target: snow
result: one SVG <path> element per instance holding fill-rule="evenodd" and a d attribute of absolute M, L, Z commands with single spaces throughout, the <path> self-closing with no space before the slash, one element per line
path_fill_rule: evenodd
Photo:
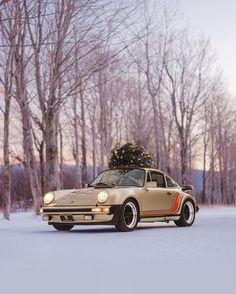
<path fill-rule="evenodd" d="M 57 232 L 39 217 L 35 217 L 32 213 L 23 213 L 13 214 L 11 222 L 0 220 L 0 293 L 15 294 L 62 293 L 132 293 L 215 293 L 234 293 L 236 272 L 236 208 L 218 207 L 220 208 L 202 208 L 197 215 L 194 225 L 189 228 L 177 228 L 173 223 L 165 224 L 160 223 L 140 224 L 134 232 L 128 233 L 117 233 L 113 226 L 77 226 L 70 232 Z"/>

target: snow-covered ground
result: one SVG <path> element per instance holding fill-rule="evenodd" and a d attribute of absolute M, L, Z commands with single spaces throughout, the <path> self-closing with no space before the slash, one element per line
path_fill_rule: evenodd
<path fill-rule="evenodd" d="M 0 220 L 0 294 L 77 293 L 122 293 L 126 294 L 141 293 L 215 293 L 235 293 L 236 265 L 236 208 L 202 208 L 197 215 L 194 225 L 189 228 L 178 228 L 173 224 L 163 224 L 159 223 L 149 224 L 140 224 L 135 232 L 127 233 L 117 233 L 113 227 L 103 226 L 77 226 L 70 232 L 57 232 L 45 222 L 29 213 L 13 214 L 10 222 Z"/>

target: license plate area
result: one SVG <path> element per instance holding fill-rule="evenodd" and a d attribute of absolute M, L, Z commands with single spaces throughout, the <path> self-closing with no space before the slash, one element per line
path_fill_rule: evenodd
<path fill-rule="evenodd" d="M 84 220 L 87 221 L 92 221 L 93 220 L 93 216 L 91 215 L 84 215 Z"/>
<path fill-rule="evenodd" d="M 73 216 L 71 215 L 61 215 L 60 217 L 62 222 L 73 222 L 74 220 Z"/>

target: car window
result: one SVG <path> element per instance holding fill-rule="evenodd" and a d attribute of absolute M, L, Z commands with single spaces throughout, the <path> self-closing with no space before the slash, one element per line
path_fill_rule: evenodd
<path fill-rule="evenodd" d="M 172 179 L 167 176 L 166 175 L 166 179 L 167 187 L 170 188 L 176 188 L 176 186 L 174 182 L 173 183 Z"/>
<path fill-rule="evenodd" d="M 164 175 L 160 173 L 154 172 L 149 173 L 151 174 L 151 180 L 157 182 L 157 187 L 166 187 Z"/>
<path fill-rule="evenodd" d="M 99 174 L 97 178 L 90 184 L 93 186 L 98 186 L 103 184 L 107 185 L 116 186 L 134 186 L 141 187 L 144 185 L 145 177 L 145 171 L 141 169 L 137 169 L 133 168 L 135 169 L 125 169 L 107 170 Z"/>

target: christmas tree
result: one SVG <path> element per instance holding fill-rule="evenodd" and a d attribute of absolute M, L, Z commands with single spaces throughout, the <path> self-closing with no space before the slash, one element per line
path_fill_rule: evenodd
<path fill-rule="evenodd" d="M 131 143 L 126 143 L 126 144 L 120 147 L 121 148 L 116 148 L 111 151 L 112 155 L 109 164 L 109 168 L 113 169 L 118 168 L 140 167 L 149 167 L 147 168 L 153 167 L 153 163 L 154 163 L 152 156 L 148 153 L 141 147 L 137 145 L 135 145 Z"/>

